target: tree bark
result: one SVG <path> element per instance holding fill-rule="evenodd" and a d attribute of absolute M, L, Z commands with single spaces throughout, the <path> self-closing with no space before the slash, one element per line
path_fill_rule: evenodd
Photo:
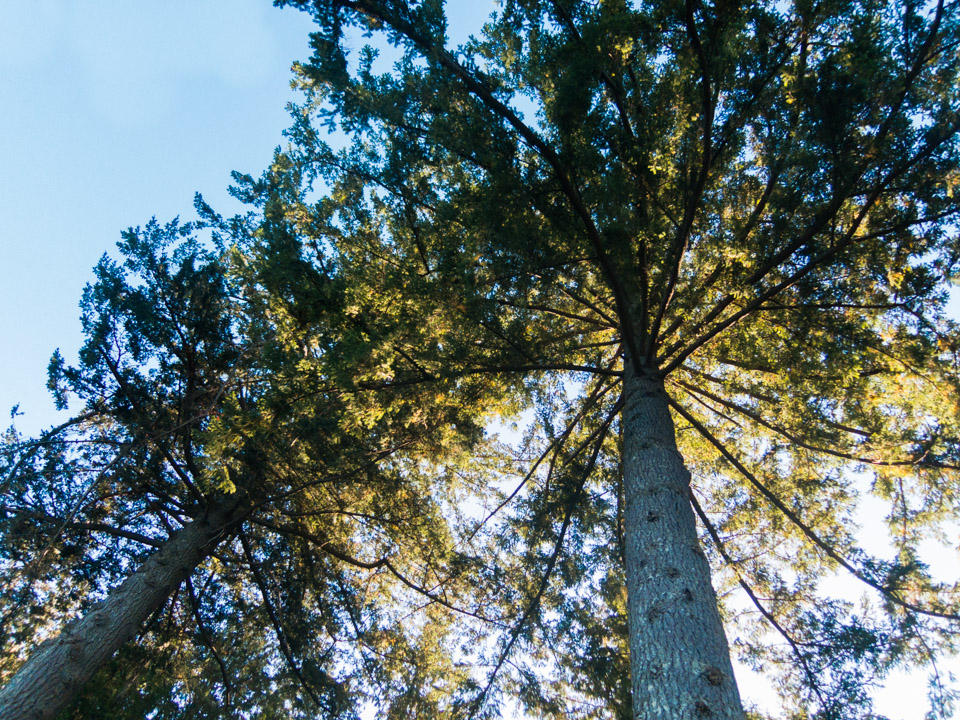
<path fill-rule="evenodd" d="M 69 706 L 80 689 L 120 647 L 133 638 L 146 620 L 159 609 L 171 594 L 216 547 L 239 515 L 235 509 L 213 507 L 211 511 L 180 529 L 132 575 L 127 578 L 102 601 L 94 606 L 85 616 L 70 623 L 57 636 L 41 644 L 0 692 L 0 720 L 44 720 L 52 718 Z"/>
<path fill-rule="evenodd" d="M 694 513 L 689 500 L 689 473 L 677 448 L 674 428 L 662 379 L 652 374 L 632 371 L 628 362 L 624 372 L 623 459 L 625 494 L 626 575 L 627 585 L 634 720 L 701 720 L 707 718 L 742 720 L 744 716 L 707 562 L 697 535 Z"/>

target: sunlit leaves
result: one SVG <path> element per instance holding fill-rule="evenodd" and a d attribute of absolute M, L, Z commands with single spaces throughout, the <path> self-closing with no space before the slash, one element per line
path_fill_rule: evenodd
<path fill-rule="evenodd" d="M 617 447 L 602 444 L 590 480 L 579 478 L 568 458 L 615 408 L 616 391 L 595 395 L 606 377 L 613 388 L 625 352 L 650 371 L 665 371 L 672 398 L 692 421 L 679 423 L 679 444 L 693 475 L 693 488 L 716 527 L 722 583 L 769 598 L 765 619 L 799 647 L 767 646 L 763 632 L 744 641 L 744 652 L 785 662 L 783 689 L 801 712 L 836 718 L 867 701 L 851 680 L 859 669 L 879 678 L 896 664 L 950 648 L 948 624 L 921 612 L 957 613 L 955 591 L 934 582 L 918 560 L 921 539 L 949 527 L 958 509 L 957 326 L 945 317 L 946 289 L 958 270 L 953 176 L 958 168 L 957 19 L 953 5 L 853 2 L 739 4 L 507 1 L 464 48 L 445 47 L 436 6 L 365 1 L 310 5 L 319 23 L 315 58 L 298 70 L 307 94 L 285 159 L 304 179 L 328 183 L 333 201 L 286 203 L 303 236 L 325 239 L 358 284 L 349 289 L 348 316 L 388 328 L 409 312 L 429 326 L 437 343 L 394 344 L 399 335 L 353 331 L 359 346 L 370 343 L 364 380 L 373 384 L 482 369 L 505 384 L 490 396 L 458 394 L 470 386 L 436 383 L 436 390 L 499 410 L 527 407 L 535 419 L 523 444 L 513 519 L 497 541 L 526 554 L 508 567 L 517 590 L 502 603 L 512 614 L 538 623 L 509 634 L 539 660 L 559 635 L 555 675 L 517 666 L 514 686 L 532 709 L 558 715 L 562 694 L 585 715 L 618 712 L 614 680 L 578 660 L 598 631 L 578 601 L 598 597 L 615 616 L 616 602 L 598 589 L 617 585 L 620 569 L 613 553 L 590 567 L 586 548 L 615 546 Z M 893 559 L 856 547 L 857 507 L 872 495 L 888 501 Z M 383 33 L 398 61 L 377 65 L 368 51 L 355 69 L 346 60 L 344 32 L 351 25 Z M 875 587 L 869 609 L 818 599 L 841 566 Z M 318 142 L 314 121 L 349 132 L 353 145 L 339 153 Z M 570 493 L 582 484 L 604 502 Z M 503 475 L 492 471 L 489 483 L 500 489 Z M 585 550 L 568 562 L 567 547 Z"/>

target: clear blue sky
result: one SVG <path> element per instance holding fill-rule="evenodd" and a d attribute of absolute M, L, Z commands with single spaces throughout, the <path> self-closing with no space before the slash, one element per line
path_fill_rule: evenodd
<path fill-rule="evenodd" d="M 57 420 L 44 385 L 48 358 L 58 346 L 70 362 L 80 344 L 78 300 L 94 264 L 104 252 L 113 252 L 121 230 L 156 218 L 193 217 L 192 197 L 199 190 L 218 211 L 230 213 L 238 207 L 226 192 L 232 169 L 256 175 L 267 166 L 289 120 L 284 105 L 297 98 L 289 88 L 290 64 L 308 56 L 309 18 L 293 10 L 277 10 L 266 0 L 0 0 L 0 309 L 0 427 L 7 427 L 9 409 L 19 402 L 23 415 L 16 424 L 29 435 Z M 900 676 L 879 697 L 878 709 L 894 718 L 922 716 L 923 676 Z M 452 37 L 456 42 L 477 31 L 494 4 L 491 0 L 455 0 Z M 768 693 L 743 673 L 740 683 L 745 695 L 758 700 Z"/>

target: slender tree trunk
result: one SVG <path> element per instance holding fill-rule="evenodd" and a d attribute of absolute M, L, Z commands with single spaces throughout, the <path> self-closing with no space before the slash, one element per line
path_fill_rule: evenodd
<path fill-rule="evenodd" d="M 654 375 L 633 372 L 627 363 L 624 381 L 624 405 L 622 413 L 625 504 L 626 566 L 634 720 L 743 719 L 744 715 L 710 576 L 710 569 L 699 543 L 693 510 L 688 499 L 690 475 L 676 447 L 675 433 L 662 380 Z"/>
<path fill-rule="evenodd" d="M 146 620 L 159 609 L 170 595 L 214 549 L 225 536 L 225 532 L 237 517 L 237 512 L 215 507 L 211 512 L 180 529 L 137 570 L 83 617 L 71 623 L 57 636 L 40 645 L 0 692 L 0 720 L 40 720 L 54 717 L 71 703 L 80 689 L 120 647 L 133 638 Z"/>

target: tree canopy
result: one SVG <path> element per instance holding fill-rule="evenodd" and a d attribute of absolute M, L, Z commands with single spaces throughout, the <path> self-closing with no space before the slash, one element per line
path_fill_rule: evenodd
<path fill-rule="evenodd" d="M 557 672 L 546 679 L 521 662 L 514 677 L 531 711 L 565 713 L 579 697 L 585 712 L 629 714 L 623 675 L 603 677 L 597 658 L 625 653 L 623 587 L 618 536 L 629 577 L 631 534 L 660 511 L 644 509 L 623 450 L 643 428 L 630 425 L 628 379 L 664 385 L 677 429 L 676 443 L 692 476 L 690 497 L 721 589 L 738 586 L 754 611 L 727 615 L 746 659 L 775 668 L 796 711 L 832 718 L 864 712 L 870 682 L 898 664 L 926 663 L 954 646 L 957 587 L 929 576 L 919 545 L 950 526 L 958 510 L 957 324 L 943 312 L 957 268 L 958 8 L 953 4 L 854 2 L 725 4 L 534 1 L 507 2 L 464 46 L 448 47 L 443 3 L 346 0 L 289 3 L 315 15 L 314 58 L 296 69 L 305 94 L 284 160 L 302 174 L 303 198 L 289 206 L 306 243 L 330 243 L 370 281 L 370 267 L 392 267 L 368 290 L 375 298 L 402 290 L 427 314 L 440 311 L 429 288 L 456 284 L 463 299 L 446 310 L 458 332 L 443 345 L 451 360 L 396 362 L 407 378 L 484 371 L 522 377 L 541 420 L 541 464 L 522 476 L 513 520 L 526 574 L 538 569 L 522 631 L 529 653 L 555 652 Z M 853 518 L 862 496 L 886 500 L 893 556 L 857 548 Z M 870 593 L 867 607 L 829 596 L 829 579 L 837 572 L 851 573 Z M 325 144 L 324 129 L 344 130 L 354 141 L 343 151 Z M 643 718 L 651 701 L 636 698 L 639 668 L 634 666 L 634 716 Z M 574 465 L 567 453 L 586 463 L 561 481 L 556 470 Z M 631 602 L 650 593 L 627 579 Z M 315 185 L 330 190 L 319 200 L 308 194 Z M 660 615 L 658 600 L 643 612 Z M 500 649 L 509 656 L 515 633 Z"/>
<path fill-rule="evenodd" d="M 217 547 L 124 655 L 143 663 L 137 680 L 124 659 L 105 669 L 82 703 L 126 703 L 130 713 L 216 715 L 241 706 L 265 717 L 352 713 L 373 700 L 394 716 L 494 717 L 511 697 L 537 717 L 629 718 L 744 717 L 729 652 L 775 676 L 790 718 L 855 718 L 872 712 L 869 689 L 896 667 L 932 666 L 931 713 L 948 716 L 954 694 L 935 661 L 955 649 L 960 587 L 929 572 L 922 543 L 954 531 L 960 505 L 960 328 L 945 310 L 960 258 L 956 221 L 960 175 L 960 5 L 841 1 L 748 3 L 508 0 L 467 43 L 451 47 L 441 0 L 284 0 L 316 18 L 312 59 L 294 68 L 305 99 L 295 110 L 289 145 L 261 178 L 237 175 L 235 193 L 253 209 L 227 222 L 199 203 L 211 244 L 176 224 L 127 233 L 125 269 L 105 260 L 85 298 L 86 343 L 78 369 L 51 365 L 52 389 L 77 395 L 85 407 L 74 422 L 33 441 L 9 435 L 5 457 L 3 630 L 19 648 L 2 660 L 9 674 L 53 623 L 83 610 L 180 528 L 226 501 L 239 509 Z M 869 498 L 886 503 L 891 552 L 858 546 L 856 513 Z M 833 592 L 838 573 L 861 584 L 860 602 Z M 497 441 L 493 420 L 519 426 L 516 442 Z M 90 539 L 99 531 L 115 545 L 109 554 Z M 344 149 L 327 141 L 331 129 L 349 137 Z"/>
<path fill-rule="evenodd" d="M 3 673 L 9 679 L 30 655 L 31 681 L 53 674 L 47 659 L 63 638 L 80 647 L 85 626 L 79 619 L 34 652 L 33 647 L 68 619 L 101 615 L 93 630 L 111 632 L 119 580 L 145 573 L 146 585 L 160 583 L 154 560 L 190 528 L 207 520 L 214 535 L 203 548 L 176 545 L 178 555 L 198 554 L 139 622 L 147 621 L 137 643 L 123 648 L 80 692 L 72 676 L 99 669 L 67 667 L 63 687 L 40 689 L 38 717 L 52 717 L 54 701 L 68 704 L 64 717 L 317 717 L 354 717 L 367 705 L 391 717 L 441 713 L 456 695 L 463 672 L 450 663 L 444 617 L 429 608 L 404 625 L 411 595 L 430 606 L 438 575 L 458 559 L 440 512 L 452 487 L 434 482 L 426 457 L 455 459 L 477 441 L 474 407 L 411 391 L 382 411 L 372 391 L 357 399 L 336 386 L 337 362 L 326 363 L 344 336 L 356 331 L 343 309 L 344 289 L 332 272 L 310 278 L 322 283 L 323 305 L 312 308 L 315 332 L 325 316 L 337 323 L 311 336 L 311 345 L 290 334 L 282 295 L 267 296 L 236 241 L 251 231 L 240 217 L 227 224 L 198 204 L 213 226 L 172 223 L 127 231 L 120 246 L 125 262 L 102 260 L 82 302 L 86 340 L 77 367 L 67 367 L 57 353 L 50 364 L 50 386 L 59 404 L 81 404 L 75 419 L 33 440 L 8 431 L 3 453 Z M 24 669 L 7 686 L 0 708 L 2 717 L 34 717 L 35 706 L 17 705 Z M 453 605 L 462 584 L 453 579 L 435 604 Z M 122 604 L 135 605 L 142 593 L 128 590 Z M 283 233 L 258 220 L 258 234 Z"/>

